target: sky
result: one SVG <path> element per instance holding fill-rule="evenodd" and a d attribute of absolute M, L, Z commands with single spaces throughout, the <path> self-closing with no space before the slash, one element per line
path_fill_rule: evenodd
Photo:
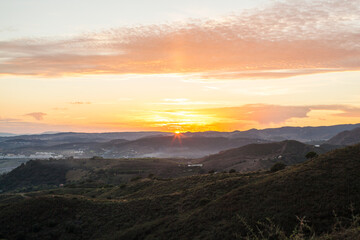
<path fill-rule="evenodd" d="M 10 0 L 0 0 L 0 132 L 24 134 L 52 131 L 103 132 L 118 131 L 228 131 L 287 126 L 319 126 L 341 124 L 360 123 L 360 0 L 285 0 L 281 1 L 269 0 L 244 1 L 240 0 L 180 0 L 138 0 L 126 1 L 104 0 Z"/>

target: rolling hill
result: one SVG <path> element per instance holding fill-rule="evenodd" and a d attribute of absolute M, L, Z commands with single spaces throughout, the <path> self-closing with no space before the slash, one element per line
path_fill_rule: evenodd
<path fill-rule="evenodd" d="M 327 143 L 335 145 L 339 145 L 343 146 L 348 145 L 353 145 L 359 143 L 360 143 L 360 128 L 357 128 L 350 131 L 345 131 L 338 134 L 329 140 L 328 139 Z"/>
<path fill-rule="evenodd" d="M 60 188 L 23 194 L 0 194 L 0 237 L 11 239 L 127 239 L 240 239 L 260 237 L 264 239 L 285 239 L 292 234 L 299 237 L 316 235 L 313 239 L 358 239 L 360 232 L 351 218 L 360 213 L 360 176 L 358 172 L 360 165 L 360 144 L 324 154 L 319 157 L 274 173 L 269 172 L 208 174 L 170 179 L 145 178 L 122 185 L 97 187 L 84 184 L 70 185 Z M 306 217 L 306 222 L 302 225 L 298 225 L 298 218 Z M 266 217 L 271 219 L 270 225 L 258 223 L 267 222 Z M 335 227 L 339 222 L 340 218 L 342 228 Z M 348 210 L 352 207 L 353 211 Z"/>
<path fill-rule="evenodd" d="M 108 153 L 102 154 L 106 157 L 126 156 L 129 157 L 146 157 L 167 158 L 171 157 L 184 158 L 193 158 L 202 157 L 206 155 L 213 154 L 226 149 L 242 146 L 252 143 L 268 142 L 260 139 L 247 139 L 243 138 L 231 139 L 223 137 L 181 137 L 167 136 L 165 137 L 153 137 L 143 138 L 133 141 L 117 143 L 113 141 L 108 143 L 101 144 L 102 149 Z"/>
<path fill-rule="evenodd" d="M 285 163 L 287 165 L 291 165 L 303 162 L 306 160 L 305 156 L 308 152 L 313 151 L 321 154 L 333 149 L 333 147 L 329 145 L 323 145 L 320 147 L 316 147 L 295 141 L 291 140 L 285 140 L 287 141 L 258 144 L 250 144 L 245 146 L 224 151 L 217 154 L 211 155 L 200 160 L 199 162 L 203 164 L 205 169 L 210 170 L 216 170 L 220 171 L 232 169 L 243 172 L 250 171 L 255 171 L 263 169 L 269 169 L 274 163 L 279 162 Z"/>
<path fill-rule="evenodd" d="M 253 129 L 245 131 L 236 131 L 232 133 L 229 137 L 234 138 L 242 137 L 247 138 L 255 138 L 273 141 L 292 140 L 296 140 L 301 142 L 324 141 L 329 139 L 339 133 L 343 131 L 350 130 L 360 127 L 360 124 L 345 124 L 343 125 L 326 126 L 310 127 L 291 127 L 271 128 L 259 130 L 257 129 Z"/>
<path fill-rule="evenodd" d="M 102 156 L 106 158 L 128 158 L 157 157 L 166 158 L 170 157 L 183 158 L 194 158 L 201 157 L 227 149 L 246 145 L 252 143 L 269 142 L 261 139 L 251 139 L 241 138 L 233 139 L 222 137 L 187 137 L 183 136 L 179 138 L 173 135 L 171 136 L 157 136 L 145 137 L 130 141 L 123 139 L 117 139 L 105 142 L 87 142 L 57 143 L 50 141 L 36 139 L 32 140 L 28 139 L 10 139 L 0 143 L 0 152 L 5 153 L 29 155 L 39 152 L 48 152 L 65 156 L 89 157 L 96 156 Z"/>
<path fill-rule="evenodd" d="M 143 157 L 162 157 L 197 158 L 216 153 L 231 148 L 243 146 L 252 143 L 259 143 L 289 140 L 295 140 L 307 143 L 317 144 L 321 144 L 337 134 L 345 130 L 351 130 L 360 126 L 360 124 L 341 125 L 316 127 L 287 127 L 257 130 L 253 129 L 245 131 L 223 132 L 210 131 L 204 132 L 188 132 L 181 134 L 182 139 L 181 144 L 177 139 L 173 140 L 174 134 L 166 132 L 127 132 L 93 133 L 76 133 L 70 132 L 64 133 L 29 135 L 23 135 L 7 137 L 0 137 L 0 157 L 5 158 L 8 156 L 19 155 L 23 158 L 45 158 L 40 153 L 45 153 L 54 157 L 71 156 L 82 158 L 97 156 L 102 156 L 106 158 Z"/>
<path fill-rule="evenodd" d="M 36 189 L 46 189 L 59 186 L 59 184 L 68 184 L 77 182 L 81 182 L 93 185 L 116 184 L 120 184 L 128 182 L 133 178 L 139 178 L 146 177 L 150 174 L 162 178 L 170 178 L 193 175 L 199 172 L 200 168 L 196 167 L 190 168 L 186 166 L 187 161 L 182 159 L 125 159 L 104 159 L 99 157 L 95 157 L 90 159 L 71 159 L 73 158 L 54 160 L 31 160 L 25 163 L 8 173 L 0 177 L 0 190 L 5 192 L 14 190 L 19 191 L 28 191 Z"/>

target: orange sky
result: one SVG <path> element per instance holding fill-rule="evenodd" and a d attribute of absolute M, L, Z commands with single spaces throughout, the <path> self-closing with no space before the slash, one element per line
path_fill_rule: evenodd
<path fill-rule="evenodd" d="M 157 130 L 168 131 L 198 131 L 215 130 L 226 131 L 285 126 L 327 125 L 360 122 L 360 40 L 360 4 L 359 0 L 341 1 L 293 1 L 261 3 L 249 9 L 239 9 L 220 16 L 188 15 L 180 21 L 151 24 L 145 19 L 140 24 L 86 31 L 48 37 L 30 35 L 18 38 L 8 38 L 0 34 L 0 132 L 35 133 L 46 131 L 85 131 L 89 132 Z"/>

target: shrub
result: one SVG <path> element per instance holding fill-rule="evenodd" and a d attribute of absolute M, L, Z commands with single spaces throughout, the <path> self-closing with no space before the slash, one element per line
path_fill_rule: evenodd
<path fill-rule="evenodd" d="M 309 152 L 304 156 L 308 159 L 310 159 L 318 157 L 318 154 L 316 152 L 310 151 L 312 152 Z"/>
<path fill-rule="evenodd" d="M 237 171 L 235 169 L 231 169 L 230 168 L 229 173 L 235 173 Z"/>
<path fill-rule="evenodd" d="M 272 172 L 276 172 L 280 170 L 285 169 L 286 165 L 286 164 L 279 162 L 275 163 L 271 168 L 270 171 Z"/>

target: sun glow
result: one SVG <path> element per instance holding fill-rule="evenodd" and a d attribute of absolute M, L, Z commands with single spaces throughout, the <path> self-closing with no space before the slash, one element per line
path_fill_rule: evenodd
<path fill-rule="evenodd" d="M 156 111 L 150 111 L 147 113 L 139 115 L 138 120 L 139 122 L 143 122 L 145 125 L 149 126 L 166 131 L 172 132 L 177 135 L 183 132 L 190 131 L 197 131 L 205 129 L 209 129 L 218 119 L 212 114 L 200 113 L 195 110 L 158 110 Z"/>

